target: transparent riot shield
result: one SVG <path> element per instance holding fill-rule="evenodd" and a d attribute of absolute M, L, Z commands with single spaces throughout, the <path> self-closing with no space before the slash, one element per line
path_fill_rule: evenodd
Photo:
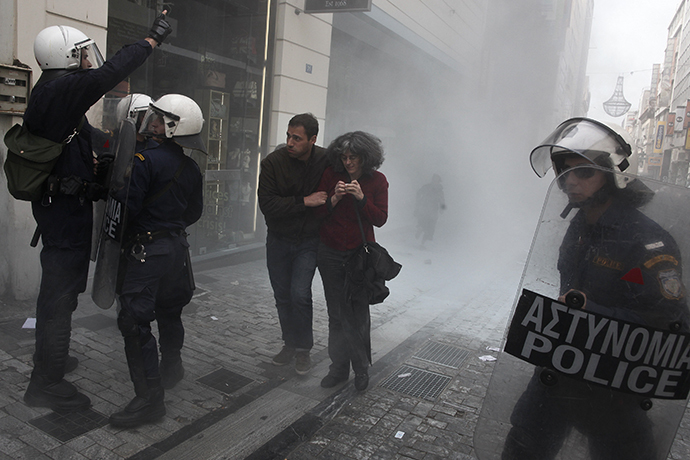
<path fill-rule="evenodd" d="M 479 460 L 566 459 L 666 459 L 683 415 L 690 387 L 690 323 L 685 288 L 690 270 L 685 266 L 690 255 L 690 189 L 644 179 L 633 179 L 622 192 L 619 188 L 596 199 L 609 203 L 600 216 L 569 205 L 569 198 L 558 186 L 560 178 L 551 183 L 523 274 L 501 352 L 495 365 L 474 435 L 474 446 Z M 574 168 L 602 171 L 612 181 L 612 172 L 595 167 Z"/>
<path fill-rule="evenodd" d="M 115 298 L 123 237 L 127 222 L 127 200 L 133 159 L 135 154 L 137 130 L 133 119 L 127 117 L 120 125 L 115 157 L 111 172 L 109 192 L 102 220 L 92 291 L 92 298 L 98 307 L 105 309 L 110 308 L 114 302 Z"/>
<path fill-rule="evenodd" d="M 91 125 L 91 138 L 94 158 L 103 163 L 110 161 L 114 158 L 117 141 L 117 128 L 119 124 L 115 110 L 118 99 L 103 97 L 91 107 L 87 113 L 87 117 Z M 106 203 L 104 200 L 99 200 L 93 203 L 93 220 L 91 254 L 91 260 L 95 261 L 96 259 L 101 230 L 100 226 L 104 215 Z"/>

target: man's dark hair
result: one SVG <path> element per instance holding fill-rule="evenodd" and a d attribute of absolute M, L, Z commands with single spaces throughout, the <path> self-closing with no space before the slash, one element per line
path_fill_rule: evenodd
<path fill-rule="evenodd" d="M 296 115 L 289 121 L 288 126 L 291 127 L 296 127 L 301 126 L 303 127 L 308 139 L 310 139 L 314 136 L 318 135 L 319 125 L 317 120 L 312 113 L 304 113 Z"/>
<path fill-rule="evenodd" d="M 368 173 L 379 168 L 384 160 L 384 151 L 380 139 L 373 135 L 362 131 L 356 131 L 344 134 L 336 138 L 329 146 L 326 154 L 335 172 L 342 172 L 345 170 L 341 159 L 341 155 L 349 153 L 362 158 L 362 173 Z"/>

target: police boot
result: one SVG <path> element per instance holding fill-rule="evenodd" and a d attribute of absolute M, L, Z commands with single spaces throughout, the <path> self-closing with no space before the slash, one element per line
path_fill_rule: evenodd
<path fill-rule="evenodd" d="M 34 355 L 34 367 L 29 385 L 24 396 L 25 403 L 31 407 L 46 407 L 58 412 L 71 412 L 83 410 L 89 407 L 91 402 L 87 396 L 79 392 L 73 384 L 64 380 L 64 376 L 68 358 L 71 329 L 71 316 L 76 304 L 76 296 L 65 295 L 57 301 L 53 317 L 44 323 L 38 324 L 36 333 L 41 339 L 41 345 Z"/>
<path fill-rule="evenodd" d="M 164 402 L 164 390 L 160 383 L 160 378 L 154 379 L 147 379 L 143 386 L 135 382 L 135 391 L 136 395 L 127 405 L 122 411 L 112 414 L 109 419 L 109 423 L 114 427 L 131 428 L 139 426 L 143 424 L 155 422 L 161 418 L 166 414 L 166 410 Z"/>
<path fill-rule="evenodd" d="M 184 376 L 185 372 L 181 358 L 173 361 L 164 358 L 161 361 L 159 368 L 161 376 L 161 383 L 164 389 L 172 389 Z"/>
<path fill-rule="evenodd" d="M 49 408 L 56 412 L 64 413 L 80 411 L 88 408 L 91 404 L 90 399 L 85 395 L 79 392 L 75 386 L 69 382 L 63 379 L 53 382 L 44 376 L 34 372 L 24 396 L 24 400 L 27 405 L 31 407 L 44 407 Z"/>

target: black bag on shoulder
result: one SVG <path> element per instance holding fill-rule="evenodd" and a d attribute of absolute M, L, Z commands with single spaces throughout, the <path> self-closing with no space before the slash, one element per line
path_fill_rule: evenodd
<path fill-rule="evenodd" d="M 69 137 L 64 142 L 55 142 L 33 134 L 24 125 L 16 124 L 5 134 L 4 141 L 8 149 L 4 167 L 9 191 L 13 197 L 19 200 L 32 201 L 41 199 L 44 189 L 44 184 L 50 175 L 64 147 L 80 130 L 84 122 L 83 117 L 79 125 Z"/>
<path fill-rule="evenodd" d="M 387 250 L 377 243 L 373 242 L 366 242 L 361 245 L 356 252 L 352 254 L 346 263 L 346 271 L 349 282 L 354 285 L 359 287 L 365 291 L 370 305 L 378 304 L 384 301 L 390 293 L 389 289 L 385 284 L 386 281 L 390 281 L 398 275 L 402 266 L 391 257 Z"/>
<path fill-rule="evenodd" d="M 391 280 L 397 276 L 402 268 L 401 264 L 395 261 L 385 248 L 375 242 L 367 242 L 363 230 L 358 210 L 355 209 L 363 242 L 356 252 L 352 254 L 345 264 L 346 275 L 349 283 L 356 286 L 365 292 L 370 305 L 381 303 L 387 298 L 390 292 L 385 282 Z"/>

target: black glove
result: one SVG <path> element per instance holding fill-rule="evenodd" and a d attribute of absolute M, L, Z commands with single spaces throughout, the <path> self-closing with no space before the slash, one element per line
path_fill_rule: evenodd
<path fill-rule="evenodd" d="M 101 184 L 106 184 L 110 167 L 113 161 L 113 156 L 109 154 L 104 154 L 97 157 L 97 162 L 95 166 L 95 181 Z"/>
<path fill-rule="evenodd" d="M 106 199 L 108 194 L 108 189 L 101 185 L 95 182 L 87 182 L 85 186 L 85 197 L 91 201 L 97 201 Z"/>
<path fill-rule="evenodd" d="M 157 41 L 159 46 L 163 43 L 165 39 L 172 31 L 170 24 L 165 20 L 165 14 L 161 13 L 154 21 L 152 26 L 149 32 L 148 37 L 152 38 Z"/>

